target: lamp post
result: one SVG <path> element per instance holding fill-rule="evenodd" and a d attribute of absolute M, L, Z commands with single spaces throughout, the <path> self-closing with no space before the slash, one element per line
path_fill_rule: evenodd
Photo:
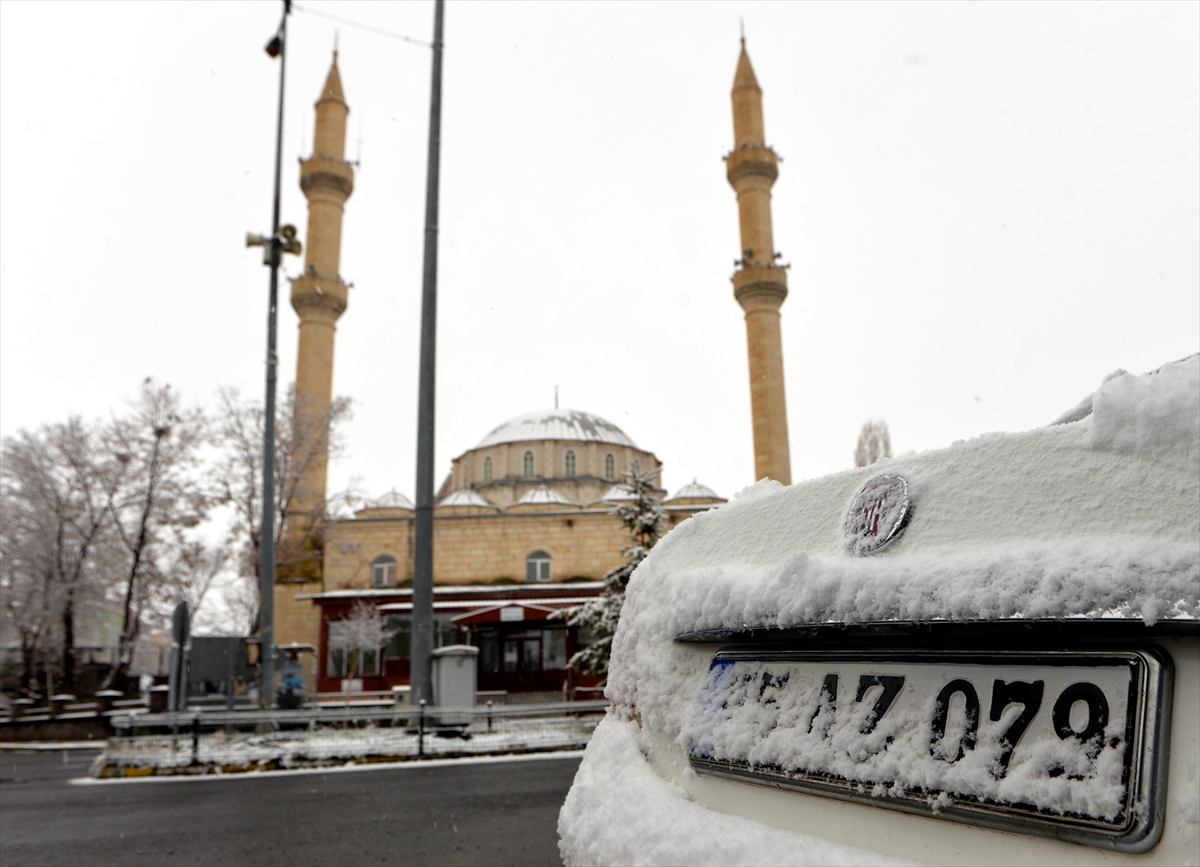
<path fill-rule="evenodd" d="M 433 480 L 435 397 L 438 205 L 443 32 L 443 0 L 436 0 L 434 28 L 427 177 L 419 377 L 415 524 L 414 528 L 413 635 L 410 679 L 414 700 L 433 703 L 431 670 L 433 606 Z"/>
<path fill-rule="evenodd" d="M 293 226 L 280 227 L 281 167 L 282 137 L 286 63 L 286 26 L 292 0 L 284 0 L 283 11 L 277 32 L 265 47 L 266 54 L 279 60 L 280 69 L 275 150 L 274 183 L 271 234 L 266 237 L 247 233 L 246 246 L 264 246 L 264 263 L 270 267 L 266 367 L 266 390 L 264 423 L 261 537 L 259 573 L 260 606 L 259 611 L 259 639 L 262 647 L 260 677 L 260 699 L 265 709 L 274 704 L 274 625 L 273 620 L 275 571 L 275 421 L 277 356 L 276 351 L 278 273 L 281 255 L 285 252 L 299 255 L 301 246 Z"/>

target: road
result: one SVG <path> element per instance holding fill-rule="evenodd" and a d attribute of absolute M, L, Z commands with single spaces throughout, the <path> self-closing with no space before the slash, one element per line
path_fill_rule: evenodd
<path fill-rule="evenodd" d="M 84 774 L 97 753 L 83 750 L 70 752 L 65 765 L 61 753 L 0 753 L 0 862 L 6 867 L 61 864 L 164 865 L 338 865 L 343 864 L 558 865 L 556 818 L 579 763 L 578 757 L 407 764 L 351 772 L 285 773 L 182 781 L 144 780 L 86 785 L 67 782 Z"/>

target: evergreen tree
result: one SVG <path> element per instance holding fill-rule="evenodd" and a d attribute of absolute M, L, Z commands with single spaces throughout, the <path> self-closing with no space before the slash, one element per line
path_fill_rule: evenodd
<path fill-rule="evenodd" d="M 588 630 L 598 639 L 574 654 L 568 664 L 570 668 L 585 674 L 606 678 L 612 650 L 612 641 L 623 605 L 625 589 L 633 572 L 663 535 L 664 516 L 659 506 L 656 491 L 650 480 L 659 474 L 659 468 L 644 472 L 624 474 L 627 480 L 619 486 L 629 494 L 629 499 L 622 502 L 610 511 L 630 532 L 633 544 L 622 549 L 625 562 L 603 575 L 604 588 L 600 596 L 566 612 L 568 625 Z"/>

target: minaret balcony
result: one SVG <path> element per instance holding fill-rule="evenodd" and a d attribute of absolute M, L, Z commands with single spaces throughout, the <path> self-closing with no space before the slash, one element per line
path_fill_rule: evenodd
<path fill-rule="evenodd" d="M 307 317 L 324 318 L 335 320 L 345 311 L 348 303 L 348 285 L 338 277 L 311 273 L 307 273 L 293 280 L 291 291 L 291 304 L 302 319 Z"/>
<path fill-rule="evenodd" d="M 300 186 L 306 196 L 314 192 L 332 192 L 341 196 L 343 200 L 351 195 L 354 185 L 354 173 L 352 164 L 346 160 L 320 154 L 316 154 L 308 159 L 301 161 Z"/>
<path fill-rule="evenodd" d="M 747 141 L 726 156 L 727 170 L 727 177 L 730 184 L 736 187 L 739 181 L 746 178 L 764 179 L 768 184 L 773 184 L 778 176 L 778 166 L 779 158 L 769 146 Z"/>
<path fill-rule="evenodd" d="M 733 274 L 734 298 L 746 309 L 749 305 L 778 307 L 788 295 L 786 271 L 784 267 L 772 264 L 748 264 Z"/>

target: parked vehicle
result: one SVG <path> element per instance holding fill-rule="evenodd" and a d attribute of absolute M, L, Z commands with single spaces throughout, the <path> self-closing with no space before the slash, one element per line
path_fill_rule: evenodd
<path fill-rule="evenodd" d="M 663 539 L 632 578 L 616 638 L 608 692 L 614 706 L 593 737 L 559 821 L 565 863 L 672 863 L 1195 864 L 1200 849 L 1200 355 L 1143 376 L 1123 375 L 1105 382 L 1075 420 L 1020 434 L 997 434 L 787 487 L 760 482 L 721 508 L 694 517 Z"/>

